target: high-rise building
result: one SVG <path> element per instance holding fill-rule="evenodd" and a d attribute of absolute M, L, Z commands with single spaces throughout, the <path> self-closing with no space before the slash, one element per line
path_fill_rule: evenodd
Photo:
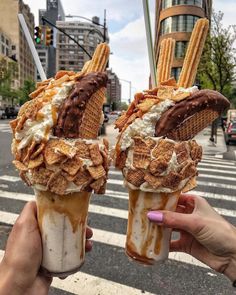
<path fill-rule="evenodd" d="M 180 73 L 183 65 L 184 58 L 190 37 L 191 37 L 191 33 L 196 22 L 200 18 L 206 17 L 210 19 L 212 10 L 212 0 L 156 0 L 156 9 L 155 32 L 155 45 L 154 49 L 156 62 L 158 60 L 159 50 L 161 41 L 166 38 L 173 38 L 176 40 L 175 55 L 172 71 L 172 75 L 177 79 L 178 79 Z"/>
<path fill-rule="evenodd" d="M 18 14 L 21 13 L 24 17 L 26 22 L 33 39 L 34 31 L 34 17 L 30 10 L 29 6 L 24 4 L 22 0 L 0 0 L 0 9 L 1 29 L 4 34 L 11 40 L 13 48 L 11 48 L 14 52 L 15 58 L 18 63 L 18 72 L 20 85 L 23 85 L 24 80 L 28 79 L 35 80 L 35 68 L 32 56 L 28 45 L 25 37 L 18 20 Z M 6 51 L 7 53 L 7 46 Z"/>
<path fill-rule="evenodd" d="M 39 25 L 43 25 L 43 22 L 42 17 L 43 17 L 54 25 L 56 25 L 56 22 L 60 20 L 60 21 L 64 21 L 65 19 L 65 13 L 62 4 L 60 0 L 47 0 L 46 9 L 40 9 L 39 12 Z M 36 46 L 39 56 L 47 77 L 51 77 L 55 75 L 56 71 L 56 51 L 55 44 L 48 47 L 44 46 L 42 44 Z M 37 72 L 37 80 L 40 80 L 39 74 Z M 46 23 L 46 25 L 50 27 L 50 25 Z M 54 30 L 54 34 L 56 34 L 56 30 Z"/>
<path fill-rule="evenodd" d="M 112 107 L 110 108 L 116 109 L 118 108 L 121 102 L 121 85 L 119 79 L 116 74 L 109 69 L 110 70 L 107 70 L 108 77 L 107 90 L 107 100 L 106 104 L 108 104 Z"/>
<path fill-rule="evenodd" d="M 84 22 L 76 21 L 73 22 L 57 21 L 57 27 L 61 28 L 65 32 L 75 39 L 88 53 L 92 56 L 98 44 L 104 41 L 104 30 L 101 26 L 97 25 L 99 23 L 99 19 L 96 17 L 92 19 L 94 20 L 96 19 L 95 23 Z M 89 55 L 71 39 L 63 34 L 62 32 L 58 31 L 57 34 L 57 41 L 56 48 L 57 52 L 56 57 L 56 70 L 64 70 L 79 71 L 83 68 L 84 63 L 90 59 Z M 108 41 L 108 37 L 106 34 L 106 41 Z"/>
<path fill-rule="evenodd" d="M 61 0 L 47 0 L 46 9 L 40 9 L 39 12 L 39 24 L 41 25 L 43 24 L 42 17 L 42 16 L 46 18 L 48 20 L 55 25 L 58 20 L 64 21 L 65 19 L 65 13 L 62 5 Z"/>

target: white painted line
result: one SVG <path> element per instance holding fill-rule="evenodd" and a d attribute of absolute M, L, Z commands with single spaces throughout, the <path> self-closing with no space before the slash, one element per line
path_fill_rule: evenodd
<path fill-rule="evenodd" d="M 22 181 L 20 177 L 11 176 L 7 175 L 2 175 L 1 177 L 0 175 L 0 180 L 12 182 Z"/>
<path fill-rule="evenodd" d="M 202 165 L 206 164 L 209 165 L 207 164 L 211 165 L 209 166 L 216 165 L 220 167 L 224 167 L 229 168 L 229 166 L 231 166 L 235 168 L 236 168 L 236 167 L 235 163 L 228 161 L 229 162 L 215 161 L 217 160 L 213 161 L 203 160 L 197 165 L 201 165 L 202 163 Z"/>
<path fill-rule="evenodd" d="M 204 181 L 197 181 L 197 184 L 200 185 L 204 186 L 220 188 L 232 190 L 236 190 L 236 185 L 232 185 L 220 183 L 216 183 Z"/>
<path fill-rule="evenodd" d="M 235 181 L 236 179 L 236 177 L 230 177 L 215 175 L 207 174 L 199 173 L 199 178 L 209 178 L 216 179 L 224 181 L 224 180 Z"/>
<path fill-rule="evenodd" d="M 229 161 L 230 165 L 234 164 L 231 160 L 227 160 L 222 158 L 216 158 L 216 155 L 211 157 L 203 156 L 202 161 L 206 161 L 220 163 L 226 164 L 225 163 L 227 164 Z"/>
<path fill-rule="evenodd" d="M 97 229 L 93 229 L 93 241 L 109 245 L 116 247 L 124 248 L 126 237 L 126 235 L 111 232 Z M 202 267 L 208 268 L 207 266 L 199 261 L 188 255 L 184 253 L 170 253 L 170 257 L 171 259 L 190 264 Z M 19 215 L 15 214 L 3 212 L 4 213 L 3 215 L 1 210 L 0 213 L 0 221 L 8 224 L 13 225 L 15 222 L 18 216 Z M 116 293 L 119 294 L 131 294 L 129 293 Z M 104 295 L 111 294 L 113 293 L 104 293 Z M 87 292 L 86 292 L 86 294 L 91 294 Z"/>
<path fill-rule="evenodd" d="M 219 173 L 226 174 L 236 175 L 236 171 L 231 171 L 228 169 L 229 170 L 219 169 L 211 169 L 198 167 L 197 170 L 200 171 L 206 171 Z"/>
<path fill-rule="evenodd" d="M 191 194 L 196 194 L 196 195 L 211 199 L 216 199 L 226 201 L 231 201 L 236 202 L 236 196 L 224 195 L 211 193 L 205 192 L 197 191 L 197 187 L 196 190 L 193 190 L 188 193 Z"/>
<path fill-rule="evenodd" d="M 200 185 L 214 187 L 228 189 L 232 190 L 236 190 L 236 185 L 232 185 L 221 183 L 217 183 L 205 181 L 197 181 L 197 184 Z M 118 185 L 124 187 L 123 184 L 123 180 L 109 179 L 108 180 L 107 184 L 113 184 Z"/>
<path fill-rule="evenodd" d="M 0 188 L 8 188 L 9 186 L 5 184 L 0 184 Z"/>
<path fill-rule="evenodd" d="M 111 281 L 95 276 L 90 275 L 80 271 L 75 274 L 68 277 L 64 280 L 54 278 L 51 286 L 65 291 L 74 294 L 81 294 L 98 295 L 96 294 L 105 295 L 109 294 L 112 295 L 123 294 L 136 295 L 140 295 L 144 292 L 141 290 Z M 0 262 L 2 259 L 4 254 L 4 250 L 0 250 Z M 145 294 L 150 295 L 155 295 L 153 294 L 145 291 Z"/>
<path fill-rule="evenodd" d="M 215 155 L 215 158 L 223 159 L 223 155 L 221 154 L 217 155 Z"/>
<path fill-rule="evenodd" d="M 198 195 L 207 198 L 220 200 L 225 201 L 229 201 L 236 202 L 236 196 L 225 195 L 199 191 L 196 189 L 191 191 L 189 193 Z M 32 194 L 27 194 L 19 193 L 4 191 L 0 190 L 0 198 L 5 198 L 14 200 L 18 200 L 28 202 L 26 201 L 34 200 L 34 195 Z M 120 199 L 128 200 L 128 193 L 109 190 L 106 190 L 106 191 L 105 195 Z M 96 196 L 93 197 L 96 198 Z"/>
<path fill-rule="evenodd" d="M 91 204 L 89 206 L 89 212 L 97 214 L 126 219 L 127 219 L 128 215 L 128 211 L 126 210 L 119 209 L 107 207 Z M 16 193 L 0 191 L 0 198 L 5 198 L 17 200 L 28 201 L 33 199 L 34 197 L 33 195 L 27 194 Z M 236 217 L 236 211 L 222 208 L 214 208 L 216 211 L 225 216 L 232 217 Z M 128 199 L 128 197 L 122 196 L 124 197 L 120 197 L 116 195 L 112 197 L 123 199 Z M 204 193 L 198 192 L 197 194 L 199 195 L 208 196 L 208 194 L 209 193 Z M 214 197 L 214 194 L 209 194 L 210 196 Z M 235 199 L 232 200 L 235 201 Z M 2 213 L 5 214 L 5 212 Z"/>
<path fill-rule="evenodd" d="M 90 204 L 89 207 L 89 212 L 93 213 L 98 214 L 109 216 L 119 217 L 120 218 L 127 219 L 128 215 L 128 211 L 114 208 L 100 206 L 98 205 Z M 4 198 L 23 201 L 27 201 L 34 200 L 34 195 L 28 194 L 16 193 L 12 192 L 0 191 L 0 198 Z"/>
<path fill-rule="evenodd" d="M 4 191 L 0 190 L 0 198 L 4 198 L 16 200 L 25 201 L 27 202 L 35 199 L 35 196 L 32 194 L 27 194 L 14 192 Z"/>
<path fill-rule="evenodd" d="M 236 170 L 234 171 L 230 171 L 230 169 L 224 170 L 226 169 L 217 169 L 205 168 L 201 168 L 200 166 L 196 168 L 198 169 L 196 170 L 200 171 L 204 171 L 215 172 L 219 173 L 226 174 L 236 175 Z M 111 175 L 115 175 L 122 176 L 122 173 L 119 171 L 110 170 L 109 173 Z M 235 179 L 236 181 L 236 178 Z"/>

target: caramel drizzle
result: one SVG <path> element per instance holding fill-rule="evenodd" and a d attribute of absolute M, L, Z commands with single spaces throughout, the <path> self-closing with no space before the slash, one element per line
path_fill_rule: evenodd
<path fill-rule="evenodd" d="M 174 211 L 178 202 L 178 198 L 175 197 L 179 195 L 179 192 L 177 192 L 172 195 L 165 193 L 161 193 L 159 198 L 161 202 L 154 209 L 153 204 L 153 198 L 157 198 L 156 193 L 148 192 L 144 192 L 142 197 L 144 198 L 143 208 L 140 213 L 141 217 L 141 225 L 142 235 L 141 248 L 137 249 L 132 236 L 132 228 L 134 225 L 134 216 L 137 206 L 139 195 L 141 192 L 138 190 L 134 191 L 130 190 L 129 195 L 129 213 L 127 229 L 126 252 L 129 256 L 138 261 L 149 265 L 154 263 L 154 259 L 148 258 L 148 250 L 152 244 L 154 245 L 153 250 L 155 256 L 159 256 L 161 249 L 161 245 L 163 237 L 163 229 L 162 227 L 152 223 L 147 219 L 147 212 L 151 210 L 165 210 L 170 197 L 171 198 L 175 198 L 176 200 L 170 209 Z"/>
<path fill-rule="evenodd" d="M 62 196 L 49 192 L 42 192 L 38 191 L 37 194 L 38 221 L 41 232 L 42 232 L 42 225 L 45 214 L 49 214 L 51 216 L 50 212 L 56 212 L 65 216 L 69 218 L 74 234 L 78 230 L 78 226 L 81 225 L 85 231 L 85 228 L 87 219 L 87 215 L 90 197 L 90 193 L 85 192 L 75 193 L 68 194 L 67 196 Z"/>

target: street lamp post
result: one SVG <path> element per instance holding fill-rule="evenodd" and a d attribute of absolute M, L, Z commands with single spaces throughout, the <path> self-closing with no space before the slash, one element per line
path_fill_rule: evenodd
<path fill-rule="evenodd" d="M 106 42 L 106 34 L 107 30 L 106 23 L 106 10 L 104 10 L 104 23 L 103 25 L 92 20 L 86 17 L 81 16 L 77 15 L 66 15 L 67 18 L 80 18 L 88 21 L 94 24 L 103 28 L 103 33 L 102 38 L 103 36 L 103 41 Z M 92 31 L 98 31 L 100 34 L 101 32 L 95 29 L 92 29 L 89 33 Z"/>

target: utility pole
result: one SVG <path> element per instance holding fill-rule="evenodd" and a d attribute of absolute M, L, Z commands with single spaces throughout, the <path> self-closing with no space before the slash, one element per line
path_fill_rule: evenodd
<path fill-rule="evenodd" d="M 104 11 L 104 26 L 103 27 L 104 31 L 104 35 L 103 36 L 104 42 L 106 42 L 106 8 Z"/>

